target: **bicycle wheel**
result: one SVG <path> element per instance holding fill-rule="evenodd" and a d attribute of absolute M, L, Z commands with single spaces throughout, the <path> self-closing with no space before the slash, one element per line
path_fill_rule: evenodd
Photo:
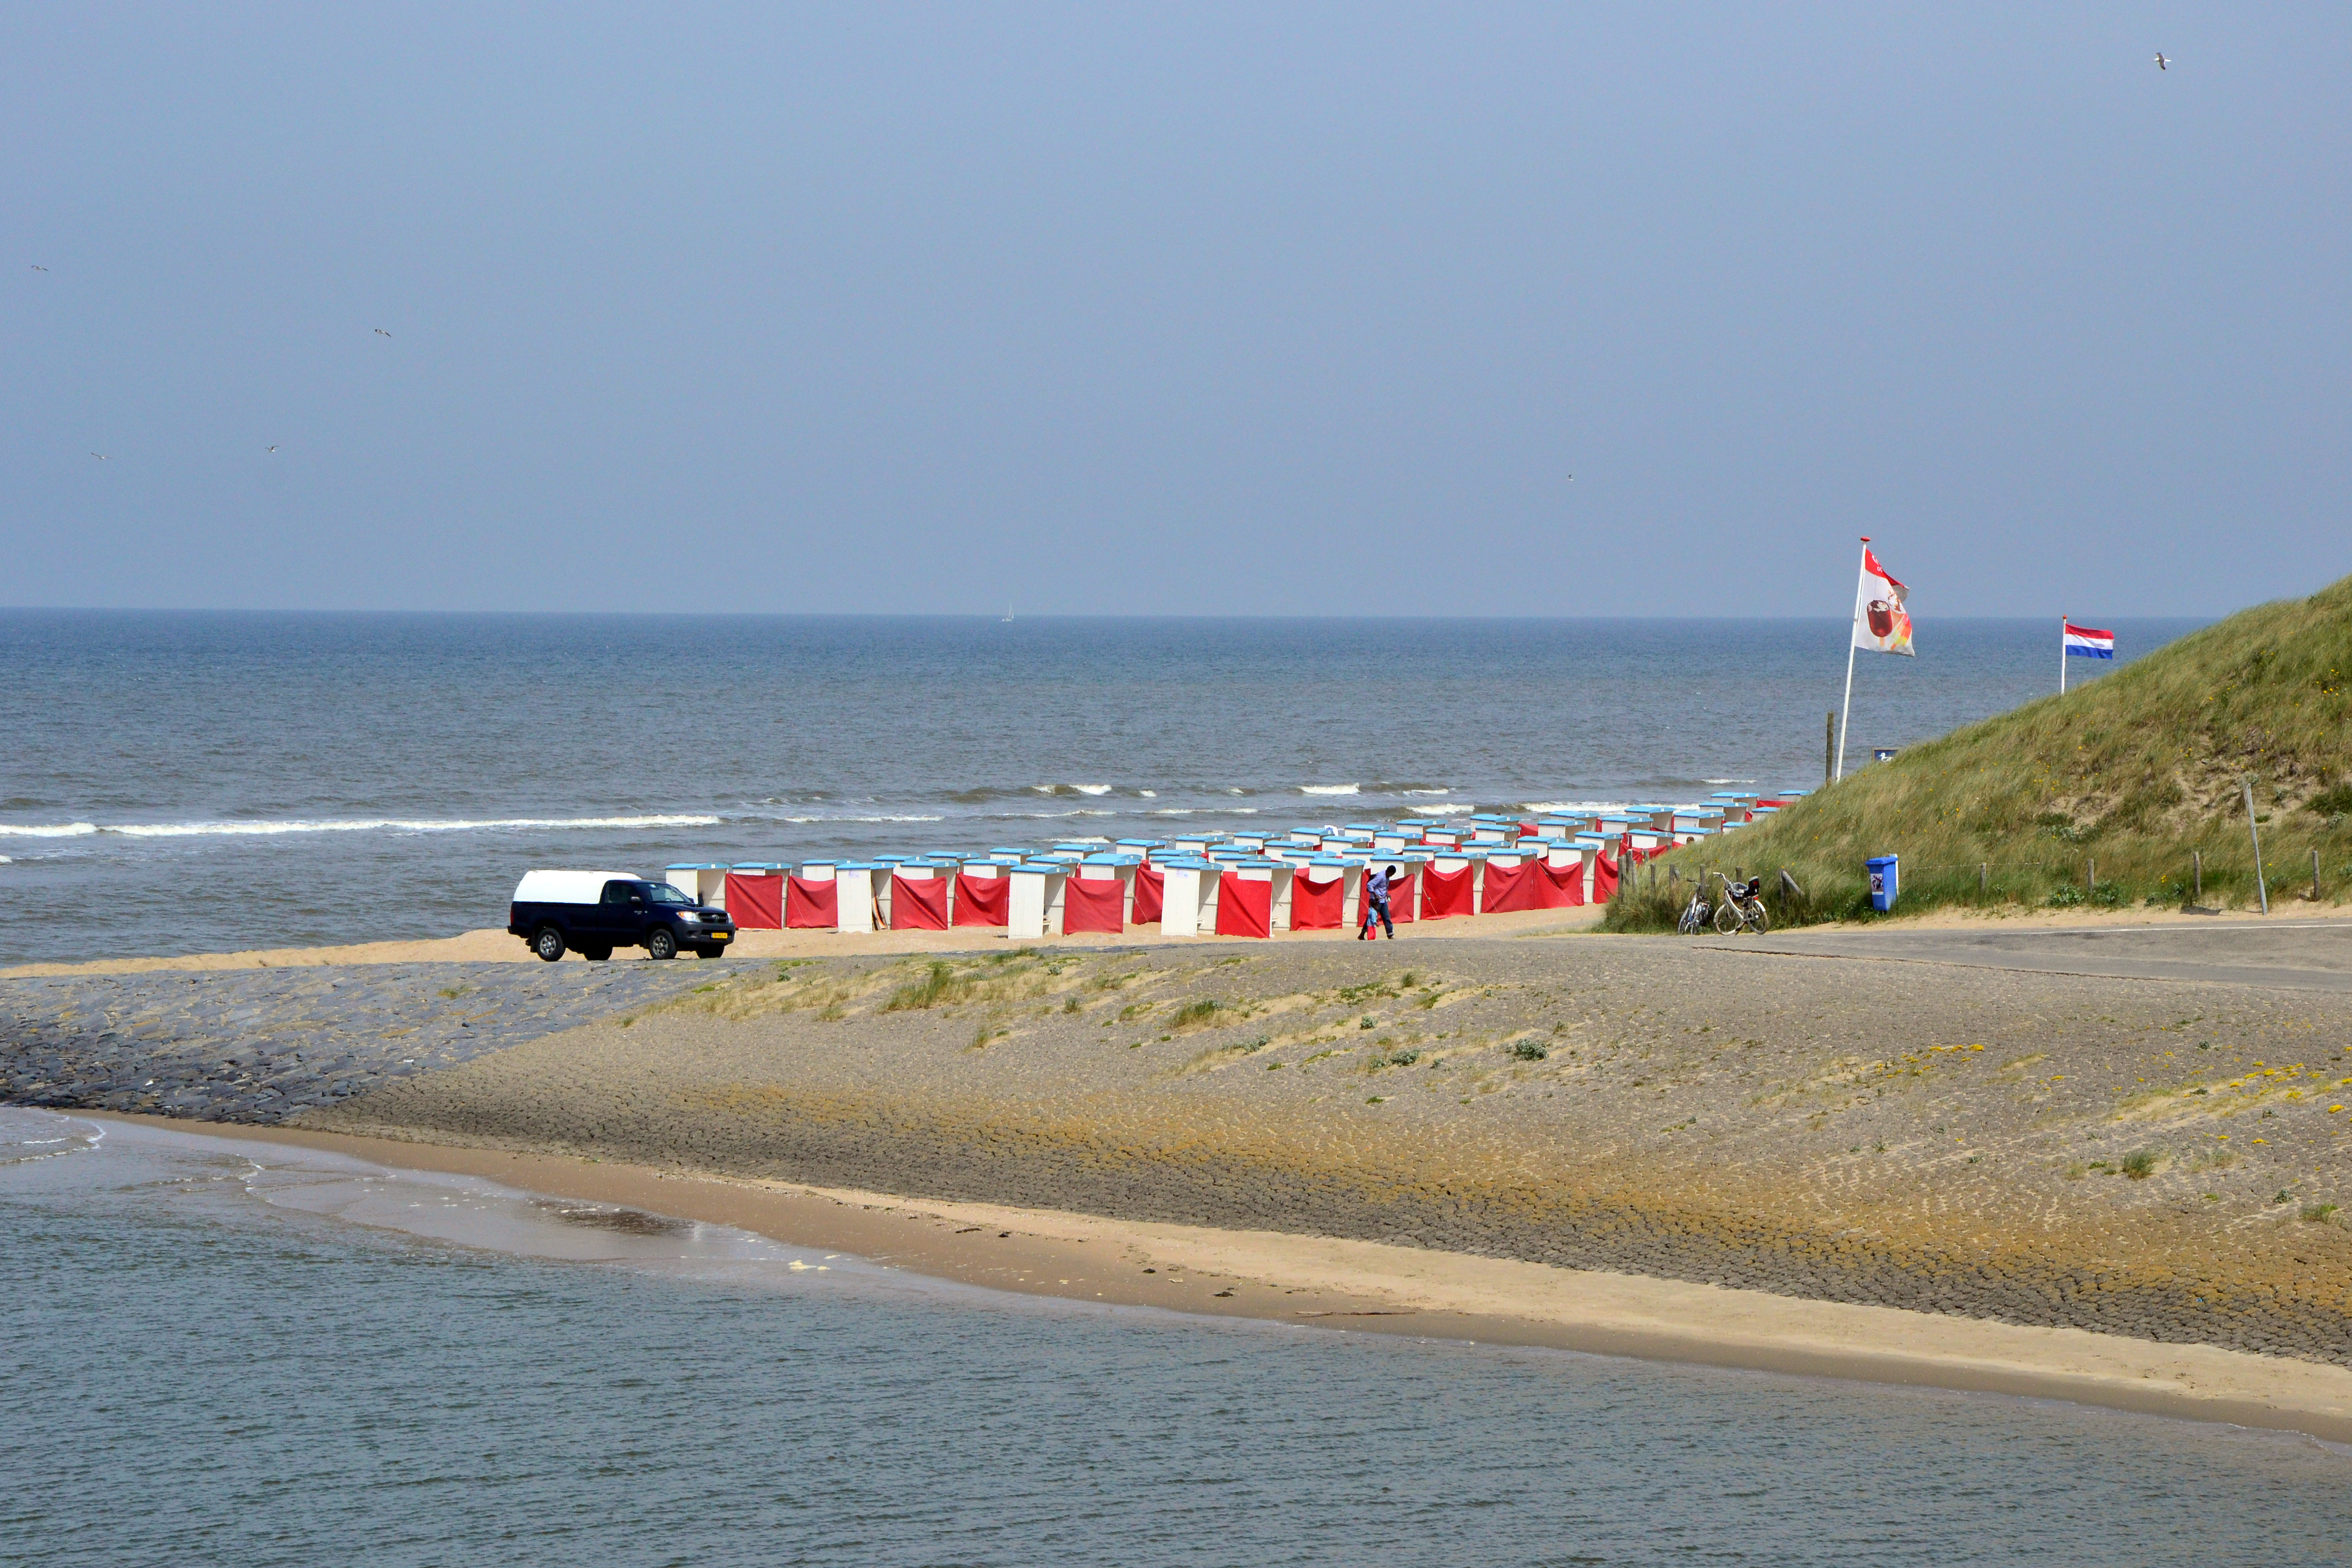
<path fill-rule="evenodd" d="M 1748 900 L 1745 910 L 1747 924 L 1758 934 L 1767 934 L 1769 929 L 1769 919 L 1764 906 L 1759 899 Z"/>
<path fill-rule="evenodd" d="M 1743 923 L 1743 917 L 1739 907 L 1733 900 L 1727 898 L 1717 909 L 1714 924 L 1716 931 L 1720 934 L 1727 936 L 1738 933 Z"/>
<path fill-rule="evenodd" d="M 1705 906 L 1695 900 L 1684 910 L 1678 923 L 1678 933 L 1685 935 L 1694 934 L 1701 929 L 1705 920 Z"/>

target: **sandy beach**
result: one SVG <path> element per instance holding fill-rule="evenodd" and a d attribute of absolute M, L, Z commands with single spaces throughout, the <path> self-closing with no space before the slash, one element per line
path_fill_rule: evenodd
<path fill-rule="evenodd" d="M 2352 1237 L 2339 1209 L 2352 1185 L 2348 994 L 1777 952 L 1731 944 L 1580 935 L 1553 922 L 1507 936 L 1426 932 L 1411 942 L 1118 943 L 738 958 L 713 963 L 540 964 L 496 931 L 429 944 L 67 969 L 1 979 L 21 1024 L 66 1006 L 14 1094 L 35 1103 L 194 1116 L 209 1131 L 323 1142 L 391 1163 L 474 1172 L 534 1190 L 722 1222 L 980 1284 L 1193 1310 L 2058 1397 L 2352 1437 Z"/>

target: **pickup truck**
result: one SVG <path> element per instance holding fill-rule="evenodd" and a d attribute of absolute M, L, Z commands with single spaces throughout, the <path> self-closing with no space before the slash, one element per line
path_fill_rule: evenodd
<path fill-rule="evenodd" d="M 643 946 L 649 959 L 668 960 L 683 950 L 707 957 L 719 957 L 738 930 L 723 909 L 699 904 L 670 884 L 620 872 L 535 870 L 525 873 L 510 902 L 509 929 L 545 962 L 557 962 L 568 948 L 593 961 L 608 960 L 616 947 Z"/>

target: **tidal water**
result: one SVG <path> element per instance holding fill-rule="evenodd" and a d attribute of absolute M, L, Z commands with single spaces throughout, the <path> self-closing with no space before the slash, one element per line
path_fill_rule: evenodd
<path fill-rule="evenodd" d="M 1804 620 L 1200 619 L 318 615 L 0 611 L 0 963 L 442 935 L 499 923 L 520 871 L 541 866 L 654 871 L 671 862 L 770 860 L 1165 836 L 1186 827 L 1312 825 L 1571 803 L 1690 799 L 1734 783 L 1801 788 L 1822 778 L 1824 713 L 1840 705 L 1845 623 Z M 2058 662 L 2054 621 L 1921 621 L 1916 659 L 1863 655 L 1856 674 L 1849 765 L 2053 689 Z M 2119 621 L 2121 653 L 2144 654 L 2198 623 Z"/>
<path fill-rule="evenodd" d="M 1343 1333 L 1001 1296 L 740 1233 L 290 1150 L 0 1107 L 0 1563 L 69 1564 L 2102 1564 L 2342 1563 L 2352 1452 L 2307 1439 L 2033 1402 Z"/>

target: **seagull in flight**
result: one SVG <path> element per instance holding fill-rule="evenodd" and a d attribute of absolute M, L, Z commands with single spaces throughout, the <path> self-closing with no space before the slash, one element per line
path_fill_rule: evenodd
<path fill-rule="evenodd" d="M 383 328 L 377 328 L 373 330 L 378 335 L 382 335 L 389 338 L 393 335 Z"/>
<path fill-rule="evenodd" d="M 270 453 L 274 453 L 279 448 L 275 445 L 270 445 L 266 450 Z"/>
<path fill-rule="evenodd" d="M 2168 69 L 2168 63 L 2166 56 L 2159 51 L 2154 58 L 2160 70 Z"/>
<path fill-rule="evenodd" d="M 46 267 L 36 264 L 29 264 L 30 269 L 47 272 L 51 270 Z"/>
<path fill-rule="evenodd" d="M 110 460 L 107 455 L 91 452 L 89 455 L 101 461 Z"/>

